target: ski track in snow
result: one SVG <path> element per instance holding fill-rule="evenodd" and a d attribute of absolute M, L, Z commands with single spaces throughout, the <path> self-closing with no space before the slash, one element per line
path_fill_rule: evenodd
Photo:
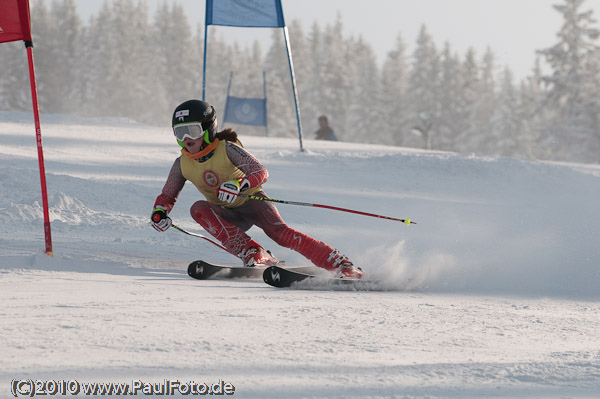
<path fill-rule="evenodd" d="M 27 114 L 0 112 L 0 332 L 3 356 L 0 360 L 0 398 L 9 397 L 12 378 L 121 382 L 172 379 L 213 382 L 221 378 L 236 386 L 235 398 L 600 398 L 600 248 L 600 217 L 596 202 L 600 195 L 600 166 L 563 164 L 342 143 L 305 141 L 307 152 L 299 153 L 297 139 L 243 137 L 243 142 L 268 168 L 271 176 L 264 189 L 274 198 L 326 204 L 415 220 L 414 226 L 326 210 L 282 205 L 277 206 L 288 224 L 337 247 L 370 275 L 383 280 L 385 291 L 276 290 L 256 280 L 193 281 L 185 274 L 188 262 L 201 258 L 224 264 L 238 261 L 207 242 L 172 230 L 160 234 L 148 225 L 149 212 L 179 151 L 170 130 L 143 126 L 128 121 L 43 115 L 42 126 L 55 257 L 44 256 L 41 200 L 33 124 Z M 204 233 L 189 216 L 190 205 L 200 197 L 192 186 L 186 186 L 171 216 L 183 228 Z M 277 246 L 255 227 L 249 233 L 289 264 L 307 264 L 301 256 Z"/>

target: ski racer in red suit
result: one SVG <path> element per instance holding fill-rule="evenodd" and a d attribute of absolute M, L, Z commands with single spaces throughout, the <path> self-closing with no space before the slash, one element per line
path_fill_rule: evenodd
<path fill-rule="evenodd" d="M 217 133 L 218 124 L 215 109 L 206 102 L 198 100 L 188 100 L 177 107 L 173 113 L 172 126 L 178 142 L 182 148 L 180 157 L 175 160 L 161 194 L 157 197 L 151 217 L 152 227 L 161 232 L 167 230 L 171 225 L 169 214 L 187 180 L 193 183 L 206 199 L 194 203 L 190 209 L 192 218 L 219 241 L 230 253 L 241 258 L 245 267 L 262 267 L 277 264 L 278 260 L 245 233 L 253 225 L 258 226 L 273 240 L 280 245 L 299 252 L 317 266 L 336 273 L 340 277 L 361 278 L 363 273 L 361 269 L 355 267 L 349 259 L 330 246 L 290 227 L 283 221 L 273 202 L 253 200 L 238 194 L 243 193 L 267 198 L 262 188 L 268 177 L 268 172 L 259 161 L 242 147 L 235 131 L 227 129 Z"/>

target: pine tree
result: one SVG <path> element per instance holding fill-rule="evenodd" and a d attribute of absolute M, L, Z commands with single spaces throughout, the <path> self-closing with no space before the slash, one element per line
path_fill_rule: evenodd
<path fill-rule="evenodd" d="M 545 102 L 545 92 L 543 86 L 543 81 L 540 60 L 537 56 L 532 73 L 532 74 L 521 83 L 519 103 L 520 103 L 519 117 L 522 127 L 522 133 L 519 140 L 519 152 L 528 158 L 537 159 L 549 159 L 551 156 L 552 138 L 543 134 L 545 121 L 549 119 L 549 108 L 544 106 Z"/>
<path fill-rule="evenodd" d="M 109 3 L 105 2 L 98 13 L 90 18 L 90 22 L 85 34 L 85 40 L 83 68 L 86 74 L 88 84 L 84 87 L 82 94 L 84 99 L 82 107 L 86 114 L 94 116 L 112 116 L 112 108 L 110 104 L 111 94 L 111 77 L 115 75 L 118 67 L 117 44 L 120 38 L 116 37 L 117 32 L 113 28 L 113 11 Z"/>
<path fill-rule="evenodd" d="M 54 0 L 45 24 L 46 31 L 40 39 L 40 53 L 36 60 L 39 71 L 40 89 L 40 108 L 49 113 L 61 113 L 74 111 L 81 102 L 81 80 L 85 74 L 80 72 L 82 55 L 82 45 L 81 41 L 82 23 L 76 9 L 74 0 Z"/>
<path fill-rule="evenodd" d="M 382 123 L 380 135 L 380 143 L 393 144 L 406 134 L 407 126 L 408 128 L 406 93 L 407 89 L 409 72 L 406 54 L 406 47 L 401 35 L 398 35 L 396 41 L 394 49 L 388 52 L 382 67 L 381 76 L 381 97 Z"/>
<path fill-rule="evenodd" d="M 309 62 L 308 71 L 309 76 L 307 81 L 303 86 L 301 93 L 302 105 L 303 126 L 306 132 L 305 137 L 309 139 L 315 139 L 314 133 L 318 128 L 317 118 L 321 115 L 327 112 L 325 108 L 326 104 L 321 93 L 323 88 L 322 80 L 324 65 L 322 61 L 324 56 L 323 43 L 323 34 L 318 23 L 315 22 L 312 26 L 308 41 L 309 54 L 307 56 Z"/>
<path fill-rule="evenodd" d="M 343 35 L 343 26 L 341 15 L 338 13 L 336 22 L 333 26 L 329 25 L 325 28 L 321 59 L 324 67 L 321 71 L 321 80 L 322 84 L 321 91 L 322 100 L 324 103 L 324 114 L 328 115 L 330 123 L 335 125 L 335 129 L 338 139 L 344 141 L 346 136 L 346 132 L 350 127 L 347 121 L 349 102 L 349 95 L 350 89 L 347 58 L 346 55 L 346 44 Z M 355 62 L 354 58 L 351 62 Z"/>
<path fill-rule="evenodd" d="M 301 24 L 297 19 L 292 21 L 289 27 L 289 31 L 290 45 L 292 50 L 296 83 L 298 92 L 301 120 L 302 126 L 307 138 L 311 138 L 313 129 L 315 125 L 317 111 L 308 97 L 311 85 L 311 68 L 312 64 L 311 57 L 311 50 Z"/>
<path fill-rule="evenodd" d="M 267 101 L 268 116 L 269 134 L 273 136 L 284 137 L 294 137 L 298 135 L 297 128 L 297 124 L 293 99 L 292 85 L 290 81 L 290 75 L 286 49 L 282 32 L 278 29 L 274 29 L 272 33 L 272 41 L 271 46 L 265 58 L 265 68 L 267 72 L 268 85 L 267 86 Z"/>
<path fill-rule="evenodd" d="M 596 95 L 599 83 L 598 76 L 598 47 L 597 42 L 600 32 L 595 26 L 596 22 L 591 11 L 582 11 L 584 0 L 564 0 L 563 4 L 553 6 L 564 17 L 564 23 L 558 34 L 559 41 L 555 45 L 540 52 L 552 70 L 552 74 L 544 76 L 544 81 L 548 87 L 546 101 L 553 113 L 544 132 L 558 142 L 553 157 L 557 159 L 574 159 L 586 161 L 599 161 L 600 141 L 598 118 L 600 105 Z"/>
<path fill-rule="evenodd" d="M 481 133 L 476 123 L 476 112 L 479 99 L 479 92 L 481 85 L 480 70 L 474 48 L 469 48 L 460 69 L 460 73 L 461 87 L 457 97 L 459 113 L 461 120 L 459 132 L 456 138 L 457 149 L 462 152 L 475 152 L 478 150 Z"/>
<path fill-rule="evenodd" d="M 343 139 L 347 141 L 366 143 L 380 143 L 383 137 L 389 136 L 383 129 L 381 107 L 379 71 L 373 49 L 360 37 L 357 41 L 349 41 L 348 46 L 347 57 L 356 61 L 353 63 L 349 63 L 348 80 L 349 87 L 348 110 L 346 129 Z"/>
<path fill-rule="evenodd" d="M 476 92 L 477 101 L 475 102 L 472 115 L 476 133 L 474 140 L 474 151 L 491 154 L 500 152 L 499 144 L 493 134 L 493 128 L 492 117 L 497 106 L 496 97 L 496 80 L 495 82 L 496 71 L 495 56 L 492 50 L 488 48 L 482 59 L 480 70 L 480 79 L 476 88 Z M 507 84 L 506 89 L 510 88 L 507 79 L 503 82 Z M 505 74 L 504 78 L 512 79 Z"/>
<path fill-rule="evenodd" d="M 152 78 L 149 82 L 156 97 L 155 124 L 162 120 L 162 124 L 170 123 L 172 110 L 179 104 L 192 98 L 201 98 L 202 61 L 198 46 L 194 44 L 191 29 L 187 21 L 187 17 L 184 8 L 178 3 L 170 3 L 164 2 L 158 6 L 155 14 L 148 48 L 152 50 L 150 56 L 152 60 L 150 64 Z M 208 54 L 217 58 L 217 54 Z"/>
<path fill-rule="evenodd" d="M 441 68 L 441 74 L 438 99 L 440 114 L 433 133 L 434 144 L 434 148 L 439 150 L 454 151 L 458 151 L 458 144 L 457 139 L 464 126 L 464 116 L 458 100 L 462 87 L 462 81 L 460 72 L 461 68 L 461 63 L 459 57 L 453 53 L 451 48 L 450 43 L 446 42 L 442 53 Z"/>
<path fill-rule="evenodd" d="M 148 10 L 146 4 L 141 2 L 134 4 L 132 0 L 123 0 L 114 3 L 111 23 L 111 27 L 114 31 L 111 42 L 115 47 L 115 63 L 109 71 L 109 89 L 108 93 L 109 110 L 112 115 L 135 119 L 152 116 L 147 114 L 145 102 L 139 100 L 150 98 L 152 93 L 148 86 L 151 76 L 148 61 L 149 57 L 147 52 L 149 40 Z"/>
<path fill-rule="evenodd" d="M 412 67 L 407 91 L 408 117 L 414 131 L 420 131 L 431 135 L 436 128 L 436 122 L 439 118 L 438 100 L 439 94 L 440 64 L 440 59 L 435 45 L 425 26 L 422 26 L 417 39 L 417 44 L 413 56 Z M 426 135 L 418 138 L 413 135 L 407 135 L 397 138 L 396 145 L 420 147 L 427 147 Z"/>
<path fill-rule="evenodd" d="M 27 54 L 22 41 L 16 42 L 3 43 L 0 46 L 0 66 L 2 73 L 0 73 L 0 109 L 15 111 L 30 111 L 32 107 L 30 89 Z"/>
<path fill-rule="evenodd" d="M 507 156 L 526 155 L 521 151 L 525 146 L 520 142 L 522 139 L 522 121 L 519 114 L 520 110 L 519 98 L 519 94 L 514 85 L 514 77 L 512 71 L 506 67 L 502 75 L 499 93 L 493 116 L 491 118 L 489 141 L 487 146 L 483 148 L 483 152 L 493 154 L 498 154 Z"/>

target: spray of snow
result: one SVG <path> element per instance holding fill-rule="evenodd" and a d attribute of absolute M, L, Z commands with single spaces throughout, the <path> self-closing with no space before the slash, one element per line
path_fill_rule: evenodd
<path fill-rule="evenodd" d="M 382 282 L 384 288 L 390 290 L 418 291 L 427 289 L 434 285 L 444 285 L 442 281 L 445 275 L 451 275 L 456 272 L 457 263 L 451 254 L 446 254 L 435 251 L 419 254 L 412 253 L 407 247 L 406 240 L 401 240 L 395 244 L 383 245 L 366 250 L 358 259 L 358 264 L 369 264 L 369 272 L 372 278 Z"/>

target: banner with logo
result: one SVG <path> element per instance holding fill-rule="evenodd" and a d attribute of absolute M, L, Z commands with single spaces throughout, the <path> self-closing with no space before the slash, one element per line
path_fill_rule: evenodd
<path fill-rule="evenodd" d="M 243 98 L 228 96 L 227 98 L 223 120 L 225 122 L 247 125 L 258 126 L 267 126 L 267 118 L 266 99 L 258 98 Z"/>

